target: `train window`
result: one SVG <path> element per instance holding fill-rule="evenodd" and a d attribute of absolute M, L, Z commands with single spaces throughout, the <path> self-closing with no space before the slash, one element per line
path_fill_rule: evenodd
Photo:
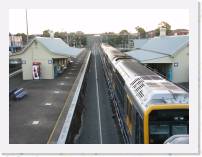
<path fill-rule="evenodd" d="M 129 117 L 131 122 L 132 117 L 131 113 L 132 115 L 132 113 L 131 109 L 132 111 L 131 106 L 131 102 L 127 96 L 127 114 Z"/>
<path fill-rule="evenodd" d="M 150 136 L 149 139 L 150 143 L 160 144 L 163 143 L 168 138 L 173 135 L 180 134 L 188 134 L 189 126 L 189 113 L 188 109 L 174 109 L 172 110 L 155 110 L 150 113 L 149 120 L 149 132 Z"/>
<path fill-rule="evenodd" d="M 150 143 L 162 143 L 167 139 L 168 139 L 170 135 L 169 130 L 169 126 L 167 125 L 156 124 L 154 125 L 150 125 Z"/>
<path fill-rule="evenodd" d="M 123 84 L 121 83 L 118 77 L 118 75 L 114 75 L 114 80 L 113 78 L 115 85 L 115 92 L 120 102 L 122 110 L 124 107 L 124 98 L 125 92 Z"/>
<path fill-rule="evenodd" d="M 172 133 L 173 135 L 182 134 L 187 134 L 188 132 L 188 127 L 185 125 L 175 125 L 173 126 L 172 127 Z"/>
<path fill-rule="evenodd" d="M 124 85 L 125 82 L 122 77 L 119 73 L 120 72 L 116 71 L 116 76 L 118 79 L 118 81 L 122 84 L 120 85 Z"/>
<path fill-rule="evenodd" d="M 135 130 L 136 132 L 136 112 L 135 108 L 132 109 L 134 109 L 132 114 L 133 118 L 133 122 L 132 123 L 133 127 L 132 131 L 133 129 L 132 134 L 132 143 L 135 143 L 136 135 Z"/>
<path fill-rule="evenodd" d="M 131 102 L 127 96 L 127 123 L 128 129 L 130 133 L 131 136 L 132 134 L 132 129 L 133 125 L 132 120 L 132 109 Z"/>
<path fill-rule="evenodd" d="M 136 125 L 136 126 L 135 130 L 136 128 L 135 133 L 136 133 L 135 138 L 135 143 L 143 143 L 143 121 L 138 112 L 136 112 L 136 123 L 135 121 Z"/>

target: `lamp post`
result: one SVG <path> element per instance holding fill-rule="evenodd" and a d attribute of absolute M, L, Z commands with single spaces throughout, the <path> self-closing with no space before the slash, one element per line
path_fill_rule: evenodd
<path fill-rule="evenodd" d="M 28 43 L 28 23 L 27 12 L 27 8 L 26 10 L 26 22 L 27 34 L 27 45 Z"/>

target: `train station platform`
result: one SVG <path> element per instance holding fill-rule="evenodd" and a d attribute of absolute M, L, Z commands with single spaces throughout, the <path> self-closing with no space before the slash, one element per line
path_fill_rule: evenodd
<path fill-rule="evenodd" d="M 27 92 L 27 96 L 20 100 L 9 100 L 9 144 L 46 144 L 50 139 L 51 134 L 53 131 L 60 115 L 64 107 L 65 102 L 67 102 L 75 81 L 80 71 L 86 57 L 88 53 L 84 51 L 77 59 L 73 59 L 74 62 L 64 72 L 64 73 L 59 76 L 55 79 L 51 80 L 28 80 L 26 81 L 22 80 L 22 74 L 19 74 L 14 77 L 10 78 L 9 83 L 9 90 L 16 88 L 23 88 Z"/>

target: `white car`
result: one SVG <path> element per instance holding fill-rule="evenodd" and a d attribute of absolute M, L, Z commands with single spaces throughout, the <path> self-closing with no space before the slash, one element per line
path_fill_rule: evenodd
<path fill-rule="evenodd" d="M 165 144 L 189 144 L 189 135 L 185 134 L 181 135 L 174 135 L 167 139 L 164 143 Z"/>

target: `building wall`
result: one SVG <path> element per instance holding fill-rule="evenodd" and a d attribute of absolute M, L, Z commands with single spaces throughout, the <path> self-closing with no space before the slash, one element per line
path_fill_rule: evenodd
<path fill-rule="evenodd" d="M 188 82 L 189 82 L 189 54 L 188 56 L 189 51 L 189 47 L 187 45 L 187 47 L 183 49 L 177 53 L 176 54 L 174 60 L 174 62 L 172 66 L 173 76 L 173 82 L 177 83 Z M 178 64 L 178 66 L 175 65 Z"/>

